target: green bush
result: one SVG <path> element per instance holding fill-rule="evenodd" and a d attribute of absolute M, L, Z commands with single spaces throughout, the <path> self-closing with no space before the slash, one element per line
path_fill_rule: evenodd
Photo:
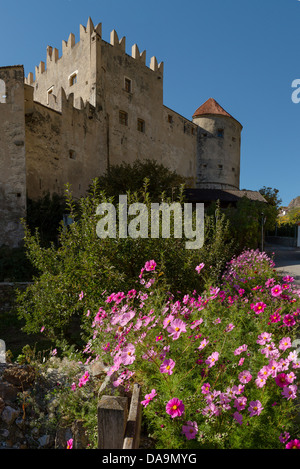
<path fill-rule="evenodd" d="M 99 203 L 112 202 L 99 188 L 99 183 L 96 179 L 88 196 L 80 199 L 76 206 L 69 188 L 66 191 L 66 205 L 71 217 L 74 221 L 68 228 L 61 226 L 59 232 L 59 247 L 52 243 L 49 248 L 42 246 L 38 231 L 32 234 L 25 224 L 25 245 L 29 259 L 38 273 L 34 278 L 34 282 L 25 292 L 18 295 L 18 307 L 19 317 L 26 320 L 25 332 L 34 333 L 41 330 L 54 340 L 61 337 L 72 341 L 73 325 L 82 323 L 82 315 L 89 309 L 98 307 L 103 291 L 125 291 L 135 282 L 140 272 L 140 267 L 147 259 L 155 257 L 162 267 L 166 283 L 170 291 L 176 295 L 181 291 L 192 292 L 200 283 L 194 266 L 203 261 L 206 266 L 201 278 L 204 286 L 205 279 L 218 280 L 233 251 L 233 244 L 224 215 L 219 213 L 219 217 L 211 216 L 205 217 L 205 239 L 202 249 L 185 249 L 185 238 L 179 239 L 169 238 L 110 238 L 99 239 L 96 232 L 96 226 L 100 216 L 95 214 Z M 151 203 L 147 180 L 139 192 L 132 193 L 128 192 L 128 204 L 138 201 L 144 203 L 149 207 Z M 178 202 L 183 203 L 183 187 L 178 197 Z M 165 202 L 170 203 L 170 199 L 164 198 Z"/>

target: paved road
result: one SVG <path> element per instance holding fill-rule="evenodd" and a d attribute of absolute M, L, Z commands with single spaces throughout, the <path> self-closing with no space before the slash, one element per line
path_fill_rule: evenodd
<path fill-rule="evenodd" d="M 295 248 L 274 244 L 270 244 L 266 243 L 264 249 L 268 254 L 275 253 L 274 259 L 276 268 L 280 272 L 293 276 L 296 284 L 300 285 L 300 248 Z"/>

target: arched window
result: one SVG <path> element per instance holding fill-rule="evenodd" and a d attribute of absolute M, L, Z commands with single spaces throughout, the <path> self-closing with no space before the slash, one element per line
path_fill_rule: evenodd
<path fill-rule="evenodd" d="M 0 79 L 0 104 L 2 103 L 6 103 L 6 85 L 4 81 L 5 80 Z"/>

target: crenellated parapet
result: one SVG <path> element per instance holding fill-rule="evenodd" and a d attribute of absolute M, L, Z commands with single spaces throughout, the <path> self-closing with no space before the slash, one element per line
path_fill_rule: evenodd
<path fill-rule="evenodd" d="M 35 76 L 31 71 L 25 79 L 25 84 L 32 85 L 38 81 L 43 74 L 63 61 L 64 58 L 71 54 L 75 47 L 90 47 L 90 45 L 96 36 L 104 42 L 102 38 L 102 23 L 98 23 L 95 27 L 90 17 L 88 20 L 86 27 L 80 24 L 79 33 L 79 41 L 76 42 L 74 33 L 69 34 L 68 40 L 62 40 L 62 52 L 60 56 L 57 48 L 47 45 L 46 62 L 42 61 L 35 68 Z M 126 54 L 126 37 L 119 38 L 116 31 L 112 30 L 110 34 L 110 39 L 109 44 Z M 133 44 L 131 51 L 131 57 L 140 62 L 146 66 L 146 51 L 140 52 L 137 44 Z M 163 74 L 163 62 L 159 63 L 154 55 L 150 60 L 149 69 L 157 73 Z"/>

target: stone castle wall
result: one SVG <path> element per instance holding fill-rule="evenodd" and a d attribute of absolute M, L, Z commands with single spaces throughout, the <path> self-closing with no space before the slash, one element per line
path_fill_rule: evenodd
<path fill-rule="evenodd" d="M 26 174 L 25 151 L 25 128 L 24 105 L 24 71 L 22 66 L 15 66 L 13 67 L 0 67 L 0 74 L 1 91 L 0 114 L 0 178 L 1 182 L 0 189 L 0 245 L 7 244 L 13 247 L 17 247 L 23 235 L 23 230 L 20 222 L 20 218 L 26 216 Z"/>

